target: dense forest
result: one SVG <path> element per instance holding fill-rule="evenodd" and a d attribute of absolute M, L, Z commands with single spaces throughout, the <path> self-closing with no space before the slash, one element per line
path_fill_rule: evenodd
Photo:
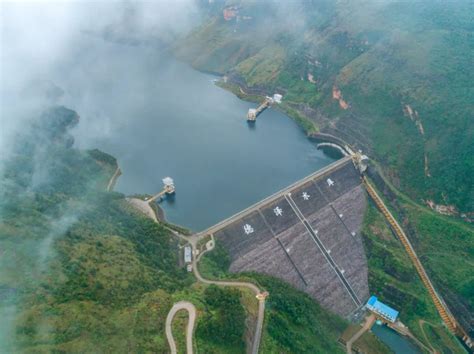
<path fill-rule="evenodd" d="M 0 240 L 2 256 L 0 260 L 0 311 L 2 315 L 1 334 L 2 351 L 27 351 L 40 352 L 63 351 L 94 352 L 148 350 L 167 351 L 167 344 L 164 338 L 164 319 L 171 305 L 171 294 L 194 281 L 187 273 L 177 267 L 175 243 L 165 229 L 131 210 L 120 193 L 104 192 L 109 179 L 115 171 L 117 164 L 114 158 L 97 150 L 81 151 L 73 148 L 73 138 L 68 132 L 80 119 L 76 113 L 63 107 L 55 107 L 47 110 L 16 138 L 14 149 L 2 168 Z"/>

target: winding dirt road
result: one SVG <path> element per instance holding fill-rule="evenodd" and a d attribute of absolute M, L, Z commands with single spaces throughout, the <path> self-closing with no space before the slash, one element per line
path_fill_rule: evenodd
<path fill-rule="evenodd" d="M 171 354 L 177 354 L 176 344 L 173 337 L 172 330 L 172 322 L 174 317 L 178 311 L 182 310 L 186 310 L 189 316 L 186 334 L 186 354 L 193 354 L 193 335 L 194 325 L 196 317 L 196 310 L 195 306 L 191 303 L 186 301 L 182 301 L 175 303 L 169 312 L 166 319 L 166 334 L 169 345 L 170 346 Z"/>

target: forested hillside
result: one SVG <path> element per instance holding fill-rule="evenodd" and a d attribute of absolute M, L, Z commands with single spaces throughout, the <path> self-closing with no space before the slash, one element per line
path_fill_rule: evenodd
<path fill-rule="evenodd" d="M 195 339 L 198 348 L 207 353 L 243 353 L 253 325 L 256 302 L 254 296 L 239 289 L 208 287 L 196 282 L 193 275 L 180 266 L 178 242 L 167 229 L 132 209 L 122 194 L 105 190 L 117 167 L 115 158 L 98 150 L 82 151 L 73 147 L 74 140 L 68 131 L 79 122 L 79 115 L 65 107 L 53 107 L 28 123 L 17 137 L 9 155 L 2 160 L 0 184 L 0 323 L 0 352 L 81 352 L 114 353 L 147 352 L 165 353 L 170 350 L 165 337 L 165 319 L 173 304 L 180 300 L 192 301 L 198 309 Z M 268 309 L 271 321 L 264 329 L 263 339 L 272 348 L 283 340 L 289 351 L 298 352 L 316 343 L 333 351 L 339 347 L 336 341 L 345 323 L 321 308 L 304 294 L 279 283 L 274 284 L 266 277 L 261 283 L 270 290 L 274 299 Z M 311 321 L 325 323 L 316 329 L 324 341 L 312 336 L 313 331 L 308 325 L 301 333 L 301 338 L 295 343 L 276 324 L 301 325 L 301 314 L 308 309 Z M 175 334 L 181 344 L 184 332 Z"/>
<path fill-rule="evenodd" d="M 18 351 L 47 352 L 55 351 L 100 352 L 130 350 L 167 350 L 167 344 L 164 338 L 164 319 L 171 305 L 170 294 L 193 281 L 186 272 L 178 268 L 172 238 L 162 227 L 133 213 L 120 194 L 104 192 L 108 182 L 117 167 L 116 159 L 97 150 L 80 151 L 72 147 L 73 139 L 68 130 L 77 123 L 79 118 L 76 113 L 63 107 L 54 107 L 32 121 L 16 139 L 12 153 L 5 162 L 2 170 L 0 240 L 1 249 L 0 266 L 0 311 L 2 316 L 0 343 L 4 352 Z"/>
<path fill-rule="evenodd" d="M 312 122 L 315 128 L 305 123 L 306 130 L 316 129 L 333 134 L 362 149 L 384 164 L 393 183 L 421 203 L 433 202 L 440 205 L 454 205 L 459 212 L 471 218 L 474 207 L 473 175 L 474 165 L 474 125 L 472 119 L 474 96 L 472 85 L 474 78 L 470 67 L 474 59 L 473 17 L 474 5 L 470 2 L 419 1 L 413 2 L 385 1 L 332 1 L 320 0 L 282 3 L 271 1 L 223 1 L 203 6 L 208 18 L 204 24 L 175 46 L 175 53 L 198 69 L 227 75 L 228 84 L 240 85 L 245 93 L 270 94 L 277 91 L 285 95 L 282 108 L 296 116 L 304 116 Z"/>
<path fill-rule="evenodd" d="M 404 196 L 397 211 L 437 287 L 466 330 L 472 332 L 474 328 L 472 298 L 474 279 L 471 273 L 474 254 L 472 246 L 474 211 L 474 96 L 472 63 L 474 59 L 474 3 L 466 1 L 327 1 L 269 1 L 235 0 L 201 5 L 208 19 L 198 28 L 174 46 L 176 55 L 200 70 L 218 73 L 224 76 L 219 84 L 245 99 L 261 100 L 263 96 L 277 92 L 283 94 L 283 103 L 277 107 L 289 114 L 311 135 L 318 137 L 318 132 L 334 135 L 366 153 L 379 164 L 390 184 Z M 375 275 L 379 264 L 373 259 L 370 264 Z"/>

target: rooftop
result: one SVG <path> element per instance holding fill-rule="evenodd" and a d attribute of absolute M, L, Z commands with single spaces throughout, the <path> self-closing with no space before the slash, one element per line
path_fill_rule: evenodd
<path fill-rule="evenodd" d="M 376 296 L 371 296 L 368 301 L 367 303 L 367 307 L 372 311 L 393 322 L 397 319 L 399 312 L 387 305 L 379 301 L 378 300 Z"/>
<path fill-rule="evenodd" d="M 166 177 L 162 179 L 164 185 L 174 185 L 174 183 L 173 179 L 169 177 Z"/>

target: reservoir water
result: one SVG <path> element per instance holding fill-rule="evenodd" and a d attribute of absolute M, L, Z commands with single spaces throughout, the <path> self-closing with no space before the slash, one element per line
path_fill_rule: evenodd
<path fill-rule="evenodd" d="M 256 105 L 241 100 L 212 83 L 215 77 L 201 73 L 148 45 L 128 45 L 106 42 L 99 38 L 83 36 L 67 59 L 56 65 L 54 82 L 66 92 L 61 103 L 76 110 L 81 115 L 81 121 L 75 132 L 77 146 L 85 148 L 98 148 L 116 157 L 123 173 L 115 189 L 126 194 L 145 193 L 152 194 L 161 190 L 163 177 L 170 176 L 175 180 L 176 194 L 172 200 L 164 200 L 161 204 L 169 221 L 198 231 L 208 227 L 330 163 L 334 160 L 318 151 L 301 130 L 291 119 L 271 108 L 260 115 L 255 125 L 251 126 L 245 121 L 247 109 Z"/>

